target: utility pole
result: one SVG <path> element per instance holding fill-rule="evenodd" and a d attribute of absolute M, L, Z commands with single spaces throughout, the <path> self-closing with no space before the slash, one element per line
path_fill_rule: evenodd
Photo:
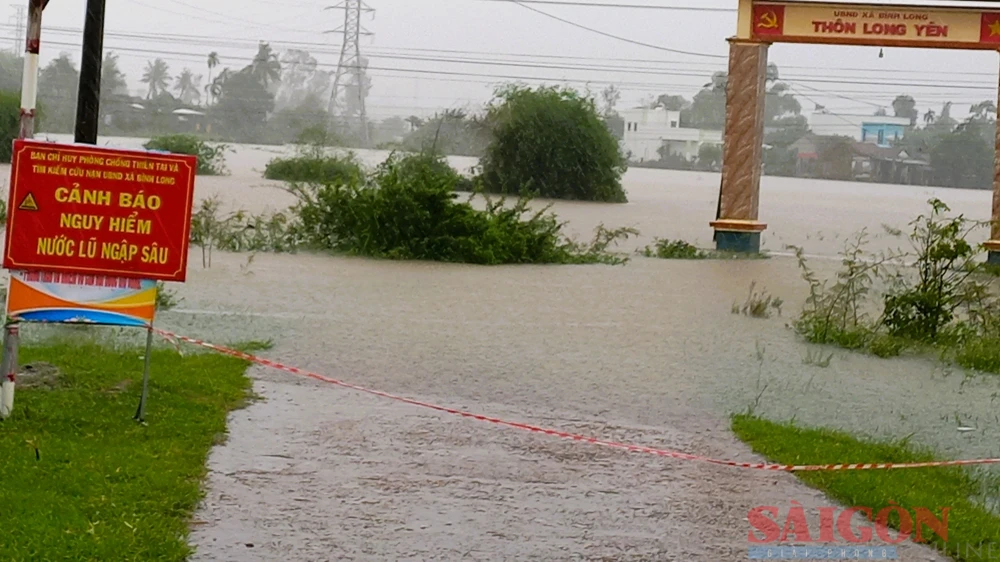
<path fill-rule="evenodd" d="M 75 143 L 96 144 L 99 125 L 100 90 L 103 55 L 103 46 L 105 11 L 105 0 L 88 0 L 84 26 L 75 133 Z"/>
<path fill-rule="evenodd" d="M 13 15 L 14 37 L 14 46 L 12 51 L 16 56 L 24 47 L 24 33 L 26 21 L 26 6 L 23 4 L 12 4 L 11 7 L 15 10 L 15 14 Z"/>
<path fill-rule="evenodd" d="M 36 110 L 42 13 L 49 0 L 29 0 L 27 9 L 26 38 L 24 45 L 24 56 L 19 124 L 19 139 L 29 139 L 33 137 Z M 3 356 L 0 362 L 0 421 L 10 416 L 13 407 L 16 376 L 18 369 L 19 327 L 17 323 L 9 322 L 4 325 L 2 342 Z"/>
<path fill-rule="evenodd" d="M 368 128 L 365 104 L 367 81 L 365 69 L 366 65 L 362 60 L 360 46 L 360 37 L 374 35 L 361 27 L 361 14 L 375 11 L 362 0 L 344 0 L 338 4 L 327 8 L 329 10 L 344 10 L 344 22 L 342 26 L 328 33 L 343 33 L 343 42 L 328 109 L 331 129 L 336 125 L 338 117 L 343 117 L 345 122 L 350 125 L 357 123 L 363 145 L 367 146 L 369 142 Z M 345 99 L 340 101 L 342 93 Z"/>

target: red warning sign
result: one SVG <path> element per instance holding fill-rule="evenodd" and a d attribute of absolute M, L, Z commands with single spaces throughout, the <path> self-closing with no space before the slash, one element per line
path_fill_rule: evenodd
<path fill-rule="evenodd" d="M 19 140 L 14 144 L 3 265 L 7 269 L 49 271 L 176 281 L 185 280 L 192 208 L 194 180 L 197 160 L 195 156 L 164 154 Z"/>

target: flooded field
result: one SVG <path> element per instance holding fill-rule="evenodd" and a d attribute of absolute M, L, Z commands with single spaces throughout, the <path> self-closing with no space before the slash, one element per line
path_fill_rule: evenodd
<path fill-rule="evenodd" d="M 193 250 L 188 283 L 178 287 L 181 308 L 161 315 L 161 327 L 216 342 L 274 338 L 277 346 L 265 356 L 361 385 L 512 420 L 706 455 L 750 460 L 755 457 L 729 433 L 727 416 L 756 403 L 760 415 L 880 437 L 906 437 L 950 457 L 1000 456 L 1000 424 L 995 403 L 1000 377 L 973 377 L 925 359 L 882 359 L 837 351 L 827 369 L 803 364 L 810 350 L 785 325 L 802 305 L 806 290 L 793 259 L 779 255 L 768 260 L 684 262 L 637 258 L 625 266 L 492 267 L 387 262 L 313 255 L 218 256 L 207 270 Z M 754 505 L 830 504 L 789 475 L 757 474 L 618 453 L 459 419 L 256 368 L 256 389 L 265 399 L 232 416 L 230 440 L 212 454 L 208 496 L 193 537 L 203 560 L 729 560 L 746 559 L 747 510 Z M 974 219 L 989 219 L 990 192 L 764 178 L 761 219 L 769 225 L 763 246 L 780 254 L 786 244 L 803 245 L 822 275 L 832 275 L 843 237 L 864 228 L 905 227 L 934 195 Z M 634 169 L 625 176 L 630 204 L 556 203 L 553 210 L 584 238 L 598 225 L 635 227 L 644 235 L 626 247 L 634 250 L 656 237 L 679 238 L 710 247 L 719 175 Z M 197 179 L 198 197 L 220 195 L 231 205 L 252 211 L 279 210 L 293 202 L 279 185 L 260 178 L 266 160 L 291 148 L 241 147 L 228 157 L 231 176 Z M 784 317 L 762 320 L 732 315 L 731 305 L 746 298 L 751 281 L 786 300 Z M 936 560 L 932 552 L 908 548 L 905 560 Z M 387 154 L 363 151 L 364 161 L 375 164 Z M 455 167 L 468 168 L 475 160 L 452 159 Z M 899 245 L 900 240 L 882 239 L 877 246 Z M 139 146 L 141 141 L 122 139 L 117 144 Z M 960 424 L 977 430 L 959 433 Z"/>

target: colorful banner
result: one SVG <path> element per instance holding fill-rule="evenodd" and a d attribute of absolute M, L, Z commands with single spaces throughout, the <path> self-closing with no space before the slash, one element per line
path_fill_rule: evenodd
<path fill-rule="evenodd" d="M 14 143 L 3 267 L 8 269 L 31 271 L 55 271 L 93 275 L 181 281 L 185 280 L 197 157 L 189 156 L 19 140 Z"/>
<path fill-rule="evenodd" d="M 96 276 L 67 273 L 12 271 L 7 296 L 7 315 L 16 321 L 29 322 L 68 323 L 142 327 L 152 325 L 155 316 L 157 292 L 156 281 L 119 277 Z"/>
<path fill-rule="evenodd" d="M 900 46 L 941 48 L 1000 49 L 1000 12 L 961 8 L 928 8 L 849 4 L 817 4 L 798 2 L 754 2 L 752 6 L 752 34 L 755 39 L 768 42 L 803 42 L 884 46 Z"/>

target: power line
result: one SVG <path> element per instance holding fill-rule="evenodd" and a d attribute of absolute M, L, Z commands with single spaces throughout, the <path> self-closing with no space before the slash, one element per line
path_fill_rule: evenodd
<path fill-rule="evenodd" d="M 591 84 L 595 82 L 609 82 L 635 89 L 646 89 L 660 92 L 675 91 L 680 84 L 675 83 L 671 84 L 600 79 L 583 79 L 562 77 L 472 73 L 453 71 L 389 67 L 369 67 L 368 71 L 373 70 L 423 75 L 472 77 L 494 79 L 485 83 L 495 83 L 499 80 L 520 80 L 529 81 Z M 953 84 L 943 83 L 931 84 L 849 80 L 833 80 L 804 77 L 785 77 L 782 81 L 791 84 L 797 84 L 811 89 L 821 94 L 837 96 L 842 92 L 824 90 L 804 85 L 809 82 L 879 86 L 900 86 L 910 88 L 917 88 L 984 90 L 995 91 L 995 86 L 976 83 Z M 199 61 L 203 58 L 201 54 L 186 52 L 171 52 L 159 50 L 108 47 L 108 51 L 147 53 L 156 56 L 169 56 L 189 57 Z M 679 72 L 665 70 L 652 73 L 657 75 L 698 78 L 701 82 L 705 76 L 699 73 Z M 428 62 L 447 62 L 447 60 L 438 58 L 406 57 L 406 60 L 416 60 Z M 50 44 L 78 46 L 74 43 L 62 43 L 49 41 Z M 335 65 L 316 63 L 321 67 L 335 67 Z M 243 62 L 253 62 L 250 58 L 238 58 Z M 929 95 L 954 95 L 950 92 L 939 93 Z M 856 92 L 863 94 L 872 94 L 876 92 Z M 688 85 L 693 89 L 699 89 L 693 84 Z M 587 71 L 587 67 L 575 70 Z M 393 78 L 404 78 L 398 75 Z"/>
<path fill-rule="evenodd" d="M 728 55 L 718 55 L 673 49 L 639 41 L 616 35 L 592 28 L 538 9 L 528 5 L 520 0 L 506 0 L 523 8 L 569 25 L 594 33 L 621 41 L 659 50 L 679 54 L 712 58 L 728 58 Z"/>
<path fill-rule="evenodd" d="M 627 4 L 596 2 L 586 2 L 563 0 L 519 0 L 523 3 L 527 4 L 584 7 L 626 9 L 638 9 L 680 11 L 711 12 L 715 12 L 736 13 L 737 9 L 707 7 L 685 6 L 652 5 L 644 4 Z M 475 0 L 477 1 L 500 2 L 508 2 L 511 0 Z"/>
<path fill-rule="evenodd" d="M 369 52 L 373 55 L 416 52 L 439 53 L 544 59 L 619 62 L 628 62 L 661 65 L 697 65 L 708 69 L 706 73 L 718 70 L 726 70 L 725 65 L 711 66 L 706 62 L 651 59 L 590 57 L 564 55 L 463 50 L 459 49 L 435 49 L 408 47 L 387 47 Z M 247 49 L 255 49 L 258 43 L 254 40 L 222 37 L 212 41 L 206 41 L 204 35 L 170 34 L 143 34 L 108 30 L 106 36 L 137 40 L 187 45 L 194 41 L 201 41 L 200 45 L 239 48 L 241 43 Z M 906 74 L 926 76 L 926 71 L 919 71 L 911 69 L 892 69 L 841 67 L 822 67 L 824 73 L 839 71 L 854 73 L 867 72 Z M 307 41 L 287 41 L 280 40 L 270 42 L 277 46 L 293 46 L 314 47 L 310 52 L 322 54 L 339 54 L 339 50 L 331 51 L 327 43 Z M 996 80 L 997 72 L 957 71 L 938 70 L 934 74 L 960 76 L 981 76 L 990 78 L 990 84 Z M 79 29 L 52 26 L 46 28 L 46 32 L 77 35 L 81 33 Z M 781 65 L 781 69 L 818 70 L 816 66 Z M 12 24 L 0 24 L 0 27 L 13 27 Z M 625 67 L 614 65 L 616 69 Z"/>
<path fill-rule="evenodd" d="M 151 9 L 187 18 L 197 18 L 202 21 L 218 23 L 231 27 L 234 20 L 258 29 L 265 29 L 271 31 L 284 31 L 297 34 L 308 33 L 315 34 L 320 32 L 316 30 L 293 29 L 289 28 L 277 27 L 273 25 L 256 22 L 251 21 L 218 12 L 211 12 L 189 4 L 181 3 L 182 5 L 191 7 L 203 13 L 198 15 L 171 10 L 157 5 L 147 3 L 140 0 L 128 0 L 132 3 Z M 204 13 L 219 15 L 227 19 L 222 20 L 206 17 Z M 171 0 L 176 3 L 179 0 Z"/>

